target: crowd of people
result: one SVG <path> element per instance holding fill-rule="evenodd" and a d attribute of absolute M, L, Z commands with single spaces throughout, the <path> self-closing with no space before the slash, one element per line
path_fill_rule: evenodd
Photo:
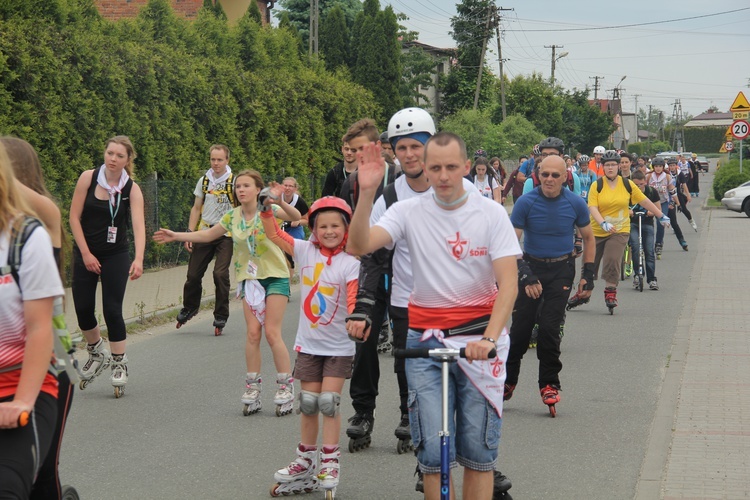
<path fill-rule="evenodd" d="M 159 228 L 152 237 L 157 243 L 182 242 L 190 254 L 178 328 L 197 313 L 202 295 L 201 281 L 212 259 L 216 300 L 213 311 L 215 334 L 220 335 L 229 318 L 230 268 L 235 274 L 246 326 L 246 384 L 240 399 L 246 416 L 262 410 L 261 340 L 264 335 L 273 355 L 276 389 L 272 397 L 278 417 L 291 413 L 296 401 L 300 415 L 300 438 L 293 460 L 274 475 L 273 496 L 305 492 L 317 487 L 333 492 L 339 483 L 341 400 L 347 378 L 353 410 L 346 429 L 351 453 L 370 446 L 381 374 L 378 344 L 383 326 L 392 331 L 394 348 L 465 348 L 466 357 L 451 366 L 449 382 L 451 448 L 447 460 L 464 467 L 463 498 L 487 499 L 507 491 L 511 483 L 496 469 L 503 405 L 516 391 L 522 358 L 530 347 L 537 347 L 539 394 L 553 417 L 560 399 L 561 340 L 566 311 L 588 303 L 600 272 L 606 305 L 613 311 L 622 274 L 632 274 L 632 262 L 623 259 L 626 246 L 645 254 L 645 278 L 635 275 L 633 285 L 659 290 L 656 271 L 666 228 L 672 227 L 682 249 L 688 249 L 676 217 L 680 210 L 695 231 L 699 230 L 687 206 L 699 194 L 696 159 L 639 157 L 597 146 L 591 154 L 566 155 L 564 141 L 551 136 L 543 140 L 509 172 L 501 160 L 478 149 L 471 161 L 461 136 L 437 131 L 432 117 L 419 107 L 397 111 L 382 134 L 370 118 L 353 123 L 342 137 L 342 160 L 328 172 L 322 197 L 307 205 L 293 176 L 266 184 L 259 171 L 230 169 L 230 148 L 218 143 L 208 149 L 210 168 L 196 181 L 188 225 L 182 232 Z M 135 147 L 127 136 L 114 136 L 104 144 L 104 164 L 80 174 L 70 206 L 74 306 L 88 357 L 72 378 L 59 368 L 60 353 L 53 354 L 53 317 L 64 293 L 58 271 L 64 234 L 59 210 L 44 187 L 38 159 L 31 145 L 14 138 L 0 138 L 0 261 L 6 260 L 0 293 L 7 322 L 0 332 L 0 491 L 12 498 L 62 498 L 56 463 L 77 376 L 83 390 L 110 366 L 115 397 L 121 397 L 129 378 L 122 304 L 127 282 L 141 277 L 146 240 L 143 194 L 133 179 Z M 394 359 L 400 413 L 392 418 L 400 453 L 414 447 L 419 475 L 417 487 L 428 498 L 440 498 L 441 369 L 438 360 Z M 300 316 L 292 356 L 282 337 L 282 323 L 296 275 L 300 285 Z M 101 281 L 106 343 L 95 312 L 96 294 Z M 513 198 L 511 216 L 503 205 Z"/>

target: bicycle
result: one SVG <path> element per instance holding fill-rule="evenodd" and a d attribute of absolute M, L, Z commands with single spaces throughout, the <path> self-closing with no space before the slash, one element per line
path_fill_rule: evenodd
<path fill-rule="evenodd" d="M 642 233 L 642 220 L 645 215 L 645 212 L 638 212 L 633 214 L 638 217 L 638 264 L 636 276 L 637 284 L 637 289 L 642 293 L 644 288 L 644 283 L 646 279 L 645 272 L 645 254 L 643 246 Z"/>

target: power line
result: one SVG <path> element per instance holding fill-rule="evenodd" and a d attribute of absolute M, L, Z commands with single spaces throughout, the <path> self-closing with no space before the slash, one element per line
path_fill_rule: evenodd
<path fill-rule="evenodd" d="M 652 25 L 679 22 L 689 20 L 700 19 L 733 13 L 750 10 L 750 7 L 737 9 L 710 14 L 667 20 L 628 24 L 623 25 L 605 26 L 586 27 L 580 28 L 560 28 L 521 30 L 506 30 L 510 31 L 543 32 L 557 32 L 580 31 L 586 31 L 612 29 L 618 29 Z"/>

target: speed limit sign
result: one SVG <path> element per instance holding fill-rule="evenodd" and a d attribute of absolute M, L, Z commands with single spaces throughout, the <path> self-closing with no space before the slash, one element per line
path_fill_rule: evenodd
<path fill-rule="evenodd" d="M 741 140 L 747 138 L 750 133 L 750 125 L 748 121 L 742 120 L 738 120 L 733 122 L 731 129 L 732 134 L 736 139 Z"/>
<path fill-rule="evenodd" d="M 734 146 L 732 142 L 731 141 L 727 141 L 724 146 L 727 151 L 732 151 L 734 148 Z"/>

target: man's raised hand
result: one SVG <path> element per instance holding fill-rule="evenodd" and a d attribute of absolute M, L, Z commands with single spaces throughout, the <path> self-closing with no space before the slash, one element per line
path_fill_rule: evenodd
<path fill-rule="evenodd" d="M 373 142 L 371 142 L 364 147 L 363 150 L 357 153 L 358 167 L 357 171 L 358 181 L 361 190 L 376 189 L 380 184 L 385 174 L 385 163 L 382 157 L 380 146 Z"/>

